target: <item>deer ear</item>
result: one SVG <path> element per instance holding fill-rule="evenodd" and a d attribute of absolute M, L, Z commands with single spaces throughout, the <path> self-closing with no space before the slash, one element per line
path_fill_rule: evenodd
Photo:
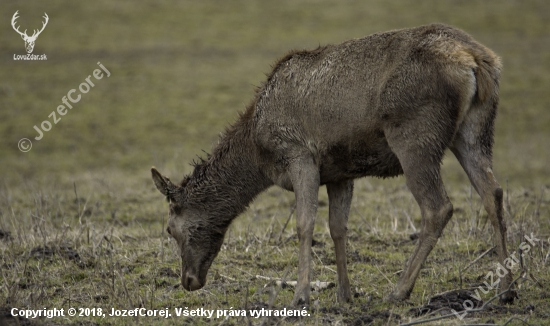
<path fill-rule="evenodd" d="M 174 192 L 177 187 L 166 177 L 161 174 L 156 168 L 152 167 L 151 171 L 152 173 L 152 178 L 158 190 L 164 195 L 168 197 L 169 197 L 174 194 Z"/>

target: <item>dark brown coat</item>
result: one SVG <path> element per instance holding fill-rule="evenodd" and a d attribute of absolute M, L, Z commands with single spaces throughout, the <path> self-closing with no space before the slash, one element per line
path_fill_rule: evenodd
<path fill-rule="evenodd" d="M 257 194 L 274 184 L 296 192 L 297 225 L 300 242 L 299 257 L 299 278 L 293 303 L 309 302 L 309 293 L 311 244 L 319 186 L 326 184 L 330 202 L 329 227 L 335 246 L 340 300 L 347 301 L 351 298 L 345 255 L 346 227 L 353 190 L 353 179 L 365 176 L 388 177 L 405 174 L 408 186 L 420 206 L 422 217 L 422 229 L 418 246 L 406 265 L 394 290 L 386 299 L 402 300 L 410 295 L 421 267 L 454 212 L 440 177 L 440 166 L 444 151 L 449 147 L 459 160 L 482 199 L 495 229 L 499 262 L 506 260 L 505 227 L 502 217 L 502 190 L 492 174 L 493 130 L 497 107 L 501 63 L 495 54 L 462 31 L 441 23 L 421 27 L 383 32 L 310 51 L 292 52 L 277 62 L 253 101 L 235 124 L 227 130 L 210 156 L 195 166 L 195 171 L 177 186 L 153 168 L 153 178 L 158 189 L 169 198 L 171 210 L 167 231 L 178 241 L 182 256 L 182 285 L 190 291 L 204 286 L 208 269 L 220 249 L 224 235 L 231 221 L 244 210 Z M 509 272 L 501 284 L 505 289 L 512 282 Z M 501 300 L 513 301 L 513 294 L 508 292 Z"/>

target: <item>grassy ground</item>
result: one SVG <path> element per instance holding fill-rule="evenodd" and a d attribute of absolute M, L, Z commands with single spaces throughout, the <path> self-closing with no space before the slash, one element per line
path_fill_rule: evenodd
<path fill-rule="evenodd" d="M 381 301 L 396 281 L 400 270 L 417 243 L 409 237 L 420 228 L 419 210 L 401 177 L 392 180 L 358 179 L 349 223 L 348 260 L 354 300 L 350 305 L 338 305 L 334 287 L 313 293 L 309 317 L 260 319 L 237 317 L 214 319 L 175 316 L 173 308 L 206 309 L 284 309 L 291 301 L 293 288 L 280 288 L 263 278 L 296 279 L 297 247 L 294 219 L 284 226 L 293 208 L 293 194 L 274 188 L 261 195 L 231 227 L 204 289 L 190 294 L 178 286 L 179 260 L 173 242 L 164 231 L 168 206 L 150 181 L 149 169 L 153 164 L 175 180 L 192 170 L 188 163 L 204 150 L 209 151 L 226 124 L 231 123 L 252 97 L 254 85 L 260 85 L 274 60 L 294 48 L 312 48 L 384 30 L 413 26 L 437 21 L 457 25 L 497 52 L 504 61 L 495 149 L 495 174 L 506 190 L 506 215 L 510 252 L 517 251 L 525 233 L 541 239 L 522 260 L 529 275 L 519 281 L 519 298 L 513 306 L 501 308 L 496 302 L 485 312 L 433 322 L 446 325 L 493 323 L 503 324 L 514 316 L 532 325 L 548 324 L 550 313 L 549 274 L 550 152 L 547 145 L 550 135 L 550 91 L 550 5 L 545 1 L 333 1 L 220 1 L 79 2 L 69 1 L 43 1 L 39 3 L 2 1 L 0 44 L 0 258 L 0 322 L 28 323 L 24 320 L 2 319 L 12 307 L 27 309 L 58 308 L 147 309 L 171 309 L 172 318 L 96 317 L 73 317 L 31 320 L 32 324 L 230 324 L 250 323 L 392 325 L 430 317 L 414 314 L 436 294 L 455 289 L 476 289 L 495 268 L 496 255 L 490 253 L 460 272 L 493 245 L 492 231 L 480 202 L 453 156 L 446 157 L 442 173 L 456 211 L 437 247 L 429 257 L 409 301 L 395 306 Z M 334 281 L 336 276 L 332 242 L 327 228 L 327 194 L 321 189 L 314 250 L 314 280 Z M 7 24 L 17 9 L 22 30 L 39 28 L 44 11 L 51 19 L 36 43 L 34 54 L 47 54 L 48 61 L 14 61 L 12 55 L 25 53 L 22 39 Z M 76 89 L 98 66 L 100 61 L 112 74 L 96 82 L 94 87 L 56 124 L 47 116 L 58 107 L 69 90 Z M 37 141 L 35 126 L 48 119 L 54 126 Z M 33 141 L 31 151 L 23 153 L 16 146 L 22 137 Z M 481 296 L 486 301 L 494 295 L 494 291 Z M 508 325 L 526 325 L 515 319 Z"/>

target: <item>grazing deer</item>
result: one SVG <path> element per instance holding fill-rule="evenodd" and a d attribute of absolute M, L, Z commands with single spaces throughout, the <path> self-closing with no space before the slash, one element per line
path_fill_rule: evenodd
<path fill-rule="evenodd" d="M 26 33 L 26 29 L 24 33 L 19 31 L 19 26 L 16 27 L 16 21 L 18 17 L 19 19 L 18 12 L 17 10 L 13 15 L 12 19 L 11 24 L 14 30 L 19 34 L 20 34 L 25 43 L 25 47 L 28 54 L 32 53 L 33 50 L 35 45 L 35 42 L 38 36 L 39 36 L 46 26 L 49 20 L 49 16 L 45 13 L 45 17 L 44 15 L 43 17 L 45 20 L 41 29 L 39 30 L 34 30 L 32 36 L 28 36 Z"/>
<path fill-rule="evenodd" d="M 505 224 L 503 220 L 503 191 L 492 173 L 492 154 L 494 123 L 496 115 L 501 64 L 498 56 L 462 31 L 440 23 L 414 28 L 389 31 L 312 50 L 292 52 L 278 61 L 251 103 L 235 124 L 228 128 L 210 156 L 195 165 L 193 173 L 176 185 L 152 167 L 152 176 L 157 189 L 169 199 L 170 210 L 167 231 L 178 243 L 182 260 L 182 286 L 188 290 L 197 290 L 205 286 L 207 271 L 220 249 L 228 226 L 260 192 L 274 184 L 295 193 L 299 255 L 298 278 L 293 304 L 309 303 L 312 236 L 316 214 L 319 186 L 326 185 L 329 198 L 329 228 L 335 247 L 338 282 L 337 298 L 342 302 L 350 301 L 351 296 L 346 264 L 346 232 L 354 179 L 366 176 L 389 177 L 405 174 L 407 185 L 420 207 L 422 217 L 419 241 L 395 287 L 385 300 L 394 301 L 408 299 L 423 264 L 454 212 L 442 182 L 440 168 L 445 149 L 450 148 L 461 164 L 482 199 L 494 229 L 498 258 L 502 266 L 507 257 Z M 513 282 L 510 272 L 499 283 L 505 290 Z M 500 299 L 508 304 L 513 301 L 515 293 L 507 292 Z"/>

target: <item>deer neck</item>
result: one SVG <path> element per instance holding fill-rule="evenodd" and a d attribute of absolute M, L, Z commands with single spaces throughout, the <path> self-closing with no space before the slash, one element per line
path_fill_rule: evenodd
<path fill-rule="evenodd" d="M 272 184 L 268 178 L 260 171 L 259 159 L 255 145 L 251 135 L 252 122 L 241 119 L 221 137 L 219 143 L 208 158 L 197 164 L 186 188 L 188 192 L 187 200 L 190 205 L 196 205 L 198 209 L 208 211 L 208 215 L 215 219 L 228 223 L 244 211 L 252 200 L 261 192 Z"/>

